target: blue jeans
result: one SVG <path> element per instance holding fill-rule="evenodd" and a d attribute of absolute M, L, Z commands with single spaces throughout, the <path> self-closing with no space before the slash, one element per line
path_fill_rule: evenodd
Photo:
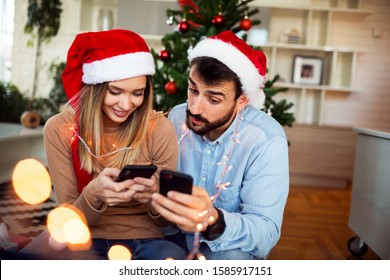
<path fill-rule="evenodd" d="M 199 246 L 199 251 L 205 256 L 206 260 L 258 260 L 260 259 L 251 254 L 247 252 L 245 252 L 240 249 L 235 249 L 222 251 L 212 252 L 209 247 L 206 243 L 201 243 L 200 248 Z M 165 236 L 165 239 L 171 241 L 179 246 L 188 254 L 190 253 L 187 244 L 186 235 L 180 232 L 176 233 L 177 234 L 169 235 Z"/>
<path fill-rule="evenodd" d="M 209 247 L 206 243 L 202 243 L 199 249 L 200 252 L 205 256 L 207 260 L 258 260 L 260 259 L 251 254 L 247 252 L 245 252 L 240 249 L 234 249 L 222 251 L 212 252 Z"/>
<path fill-rule="evenodd" d="M 163 260 L 168 258 L 179 259 L 185 259 L 186 255 L 185 251 L 172 242 L 158 238 L 146 239 L 132 239 L 116 240 L 92 239 L 92 244 L 91 248 L 87 250 L 73 251 L 67 248 L 57 251 L 50 246 L 48 241 L 49 237 L 49 233 L 46 229 L 39 236 L 34 239 L 24 248 L 12 258 L 25 259 L 36 259 L 77 260 L 101 260 L 108 259 L 108 252 L 112 245 L 122 245 L 126 247 L 131 251 L 133 260 Z"/>
<path fill-rule="evenodd" d="M 95 254 L 98 259 L 107 259 L 108 250 L 115 245 L 121 245 L 129 249 L 132 253 L 132 260 L 164 260 L 168 258 L 179 259 L 183 260 L 186 256 L 185 252 L 177 245 L 172 242 L 166 240 L 155 238 L 151 238 L 149 239 L 139 239 L 117 240 L 93 239 L 92 247 L 91 249 Z"/>

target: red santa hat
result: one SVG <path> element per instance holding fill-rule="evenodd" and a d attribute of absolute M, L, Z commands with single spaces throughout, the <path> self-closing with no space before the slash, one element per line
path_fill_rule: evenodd
<path fill-rule="evenodd" d="M 237 74 L 242 84 L 242 89 L 249 99 L 249 105 L 250 105 L 257 109 L 263 108 L 265 99 L 263 88 L 266 81 L 266 57 L 262 51 L 252 49 L 248 44 L 232 32 L 233 31 L 228 30 L 211 37 L 202 40 L 193 48 L 188 51 L 188 57 L 190 62 L 197 57 L 211 57 L 216 59 L 226 65 L 231 70 Z"/>
<path fill-rule="evenodd" d="M 129 30 L 119 29 L 95 32 L 89 32 L 78 34 L 69 49 L 67 57 L 66 66 L 62 74 L 62 81 L 68 99 L 72 98 L 80 91 L 84 84 L 96 84 L 139 76 L 146 75 L 153 75 L 155 72 L 154 60 L 144 39 L 137 34 Z"/>

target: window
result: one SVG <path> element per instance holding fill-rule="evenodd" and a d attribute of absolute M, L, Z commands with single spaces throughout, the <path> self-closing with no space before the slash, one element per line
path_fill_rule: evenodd
<path fill-rule="evenodd" d="M 12 54 L 13 34 L 14 24 L 13 20 L 14 14 L 14 0 L 0 0 L 0 61 L 0 81 L 9 82 L 11 77 L 11 58 Z"/>

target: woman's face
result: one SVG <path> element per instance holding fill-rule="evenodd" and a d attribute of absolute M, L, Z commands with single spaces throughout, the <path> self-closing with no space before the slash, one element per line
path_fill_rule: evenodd
<path fill-rule="evenodd" d="M 143 102 L 144 98 L 144 94 L 146 86 L 147 80 L 146 76 L 139 76 L 131 78 L 110 82 L 109 81 L 103 104 L 103 111 L 106 117 L 111 121 L 117 124 L 123 123 Z"/>

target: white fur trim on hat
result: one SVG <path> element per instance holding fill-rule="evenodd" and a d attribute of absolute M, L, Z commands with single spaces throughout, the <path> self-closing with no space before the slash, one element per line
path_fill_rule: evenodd
<path fill-rule="evenodd" d="M 264 107 L 265 95 L 263 91 L 264 83 L 266 78 L 260 74 L 255 66 L 248 58 L 248 57 L 235 47 L 221 40 L 206 38 L 201 41 L 193 48 L 188 50 L 188 57 L 190 62 L 197 57 L 211 57 L 216 59 L 223 63 L 230 69 L 237 74 L 242 84 L 242 89 L 249 99 L 249 105 L 250 105 L 257 109 L 261 109 Z"/>
<path fill-rule="evenodd" d="M 153 57 L 150 52 L 135 52 L 137 53 L 132 53 L 120 55 L 88 63 L 83 63 L 83 72 L 82 81 L 86 84 L 97 84 L 110 81 L 114 81 L 144 75 L 152 75 L 155 73 L 155 69 Z"/>

